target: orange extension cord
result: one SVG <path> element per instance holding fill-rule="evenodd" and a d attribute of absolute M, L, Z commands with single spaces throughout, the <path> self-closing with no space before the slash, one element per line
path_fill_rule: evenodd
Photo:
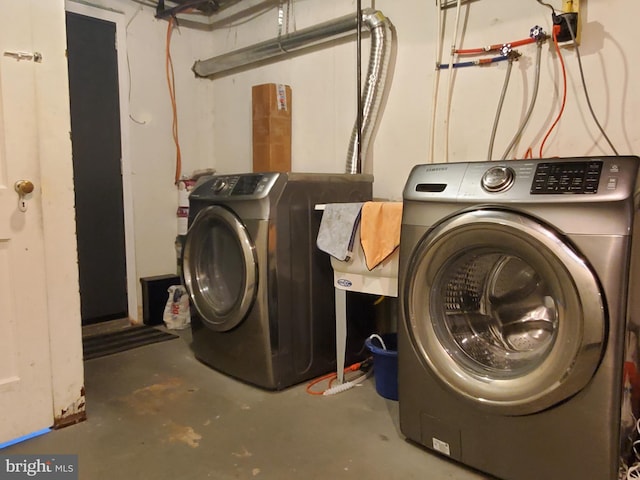
<path fill-rule="evenodd" d="M 178 134 L 178 126 L 177 107 L 175 89 L 175 81 L 174 72 L 170 49 L 171 36 L 174 24 L 176 22 L 175 17 L 169 17 L 166 38 L 166 58 L 165 67 L 172 109 L 172 132 L 173 138 L 176 148 L 176 154 L 175 177 L 174 183 L 177 184 L 181 176 L 181 153 Z"/>
<path fill-rule="evenodd" d="M 329 380 L 328 386 L 330 388 L 332 384 L 337 378 L 337 373 L 333 372 L 320 377 L 314 380 L 307 385 L 306 390 L 308 394 L 315 395 L 323 395 L 326 389 L 321 391 L 313 390 L 311 388 L 323 381 Z M 360 369 L 367 361 L 367 360 L 355 363 L 349 366 L 344 368 L 345 373 L 356 371 Z"/>

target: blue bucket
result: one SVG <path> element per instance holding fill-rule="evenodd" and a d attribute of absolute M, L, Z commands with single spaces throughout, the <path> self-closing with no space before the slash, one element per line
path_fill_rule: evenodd
<path fill-rule="evenodd" d="M 398 385 L 397 334 L 394 333 L 381 335 L 382 343 L 377 335 L 373 335 L 366 339 L 365 344 L 373 356 L 373 361 L 374 375 L 377 393 L 383 397 L 392 400 L 398 400 Z"/>

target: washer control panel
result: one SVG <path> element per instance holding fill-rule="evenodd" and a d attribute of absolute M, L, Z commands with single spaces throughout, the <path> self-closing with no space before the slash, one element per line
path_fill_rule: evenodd
<path fill-rule="evenodd" d="M 562 193 L 585 194 L 592 194 L 597 193 L 603 166 L 603 161 L 586 161 L 584 162 L 552 162 L 538 163 L 536 169 L 530 192 L 532 194 L 557 194 Z"/>
<path fill-rule="evenodd" d="M 462 202 L 521 202 L 550 203 L 559 201 L 574 202 L 602 201 L 606 199 L 619 199 L 640 192 L 640 156 L 601 156 L 597 157 L 576 157 L 512 160 L 498 163 L 489 161 L 428 164 L 418 164 L 413 168 L 403 191 L 403 198 L 407 200 L 424 201 L 443 201 L 454 200 Z"/>

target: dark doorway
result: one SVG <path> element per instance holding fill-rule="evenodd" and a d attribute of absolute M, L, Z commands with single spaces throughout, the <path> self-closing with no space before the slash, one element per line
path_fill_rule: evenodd
<path fill-rule="evenodd" d="M 120 121 L 116 40 L 116 24 L 67 11 L 66 16 L 72 140 L 77 238 L 82 325 L 86 325 L 128 316 L 121 154 Z"/>

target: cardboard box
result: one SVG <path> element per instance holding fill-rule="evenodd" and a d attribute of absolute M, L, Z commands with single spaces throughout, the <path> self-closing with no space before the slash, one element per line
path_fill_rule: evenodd
<path fill-rule="evenodd" d="M 292 94 L 290 86 L 270 83 L 252 86 L 253 150 L 253 172 L 291 172 L 291 128 Z"/>

